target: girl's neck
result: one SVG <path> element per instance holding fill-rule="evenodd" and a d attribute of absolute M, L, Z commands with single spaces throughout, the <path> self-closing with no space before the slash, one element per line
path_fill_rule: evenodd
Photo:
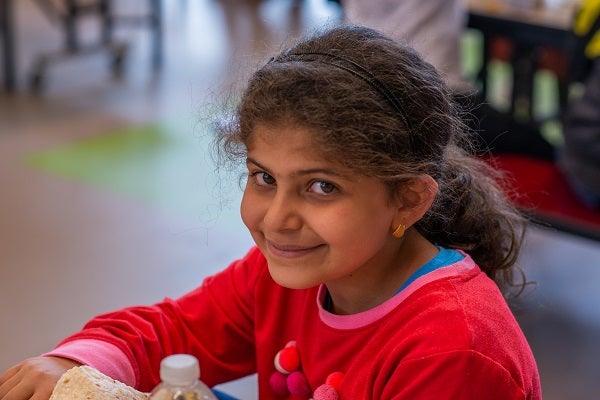
<path fill-rule="evenodd" d="M 348 315 L 366 311 L 375 307 L 390 299 L 408 278 L 421 266 L 435 257 L 439 250 L 414 229 L 410 229 L 402 239 L 395 239 L 389 249 L 385 249 L 383 260 L 368 265 L 350 276 L 326 284 L 332 301 L 332 307 L 330 311 L 339 315 Z"/>

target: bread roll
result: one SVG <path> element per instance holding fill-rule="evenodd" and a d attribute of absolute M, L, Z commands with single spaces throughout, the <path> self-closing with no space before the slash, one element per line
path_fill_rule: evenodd
<path fill-rule="evenodd" d="M 147 394 L 138 391 L 101 373 L 97 370 L 88 366 L 80 366 L 72 368 L 65 372 L 57 383 L 49 400 L 105 400 L 109 399 L 126 400 L 148 400 Z"/>

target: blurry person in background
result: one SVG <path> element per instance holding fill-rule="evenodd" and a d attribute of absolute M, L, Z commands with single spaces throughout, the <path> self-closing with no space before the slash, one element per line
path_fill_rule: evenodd
<path fill-rule="evenodd" d="M 586 204 L 593 208 L 600 209 L 600 0 L 583 0 L 574 25 L 574 33 L 581 37 L 585 46 L 583 50 L 585 57 L 592 65 L 585 78 L 583 95 L 571 103 L 567 109 L 563 128 L 564 144 L 558 153 L 558 164 L 566 176 L 573 189 Z"/>
<path fill-rule="evenodd" d="M 397 41 L 406 42 L 414 48 L 441 73 L 450 89 L 456 94 L 471 94 L 473 89 L 468 81 L 463 75 L 461 53 L 461 41 L 467 21 L 467 12 L 463 0 L 374 0 L 370 1 L 358 0 L 341 0 L 346 20 L 351 23 L 370 27 L 382 32 Z"/>
<path fill-rule="evenodd" d="M 559 153 L 558 163 L 567 177 L 573 189 L 586 204 L 593 208 L 600 209 L 600 59 L 597 58 L 586 82 L 583 96 L 572 103 L 567 112 L 563 131 L 564 139 L 564 145 Z"/>

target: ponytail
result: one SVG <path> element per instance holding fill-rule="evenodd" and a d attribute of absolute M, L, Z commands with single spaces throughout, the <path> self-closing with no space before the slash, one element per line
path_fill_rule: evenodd
<path fill-rule="evenodd" d="M 501 186 L 503 175 L 481 159 L 473 157 L 460 147 L 451 144 L 446 149 L 440 176 L 437 180 L 440 186 L 438 196 L 428 214 L 416 224 L 416 228 L 431 241 L 445 247 L 463 250 L 469 254 L 486 274 L 496 282 L 501 289 L 506 290 L 517 288 L 520 294 L 524 285 L 524 278 L 522 273 L 515 278 L 513 268 L 516 263 L 523 240 L 527 222 L 524 216 L 512 205 Z"/>

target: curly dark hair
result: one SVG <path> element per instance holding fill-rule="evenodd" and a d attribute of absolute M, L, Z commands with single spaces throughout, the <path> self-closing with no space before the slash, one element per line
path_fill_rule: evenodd
<path fill-rule="evenodd" d="M 430 241 L 442 246 L 466 251 L 501 289 L 518 288 L 522 290 L 525 278 L 516 265 L 527 221 L 510 202 L 502 189 L 500 175 L 484 161 L 472 155 L 468 130 L 450 92 L 434 67 L 425 61 L 409 46 L 395 42 L 375 31 L 364 27 L 345 25 L 319 32 L 275 56 L 252 76 L 232 119 L 218 131 L 218 146 L 231 162 L 246 157 L 246 146 L 256 124 L 298 124 L 315 132 L 314 139 L 325 156 L 360 174 L 381 179 L 392 193 L 412 176 L 426 173 L 437 181 L 439 189 L 432 207 L 414 227 Z M 519 270 L 520 280 L 515 275 L 515 270 Z"/>

